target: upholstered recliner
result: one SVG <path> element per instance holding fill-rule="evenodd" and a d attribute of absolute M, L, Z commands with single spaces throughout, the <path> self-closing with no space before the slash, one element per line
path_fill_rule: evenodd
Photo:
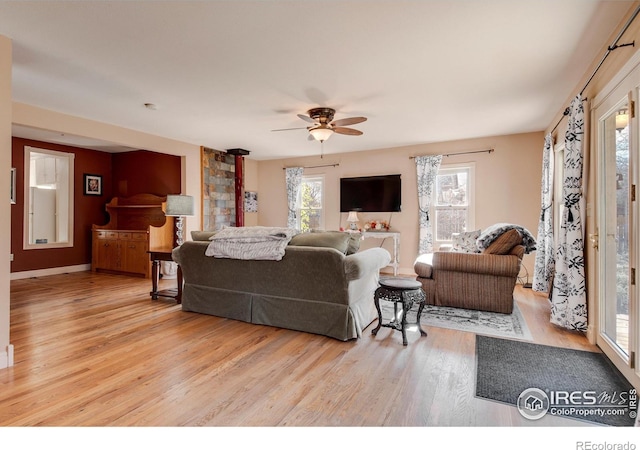
<path fill-rule="evenodd" d="M 420 255 L 415 261 L 414 270 L 427 296 L 427 303 L 435 305 L 504 313 L 510 314 L 513 310 L 513 294 L 525 249 L 522 235 L 518 229 L 509 229 L 497 237 L 487 248 L 476 253 L 450 251 Z"/>

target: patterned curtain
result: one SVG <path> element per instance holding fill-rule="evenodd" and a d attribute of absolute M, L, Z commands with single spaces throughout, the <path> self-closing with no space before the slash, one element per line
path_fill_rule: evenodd
<path fill-rule="evenodd" d="M 538 233 L 536 247 L 536 254 L 532 286 L 533 290 L 541 292 L 548 292 L 555 267 L 552 203 L 553 183 L 554 171 L 553 140 L 550 132 L 545 138 L 543 154 L 543 158 L 541 188 L 541 213 L 538 228 Z"/>
<path fill-rule="evenodd" d="M 438 172 L 442 159 L 442 155 L 436 155 L 434 156 L 419 156 L 415 158 L 417 174 L 417 187 L 419 211 L 419 254 L 429 253 L 433 252 L 433 235 L 431 223 L 429 215 L 430 211 L 432 194 Z"/>
<path fill-rule="evenodd" d="M 298 200 L 304 168 L 300 167 L 285 168 L 287 194 L 288 206 L 288 211 L 287 228 L 296 228 L 296 212 L 298 208 Z"/>
<path fill-rule="evenodd" d="M 568 329 L 582 331 L 587 331 L 587 314 L 584 251 L 584 238 L 581 209 L 583 172 L 583 139 L 585 135 L 584 124 L 584 109 L 582 100 L 579 95 L 571 102 L 567 131 L 565 137 L 564 164 L 563 199 L 564 209 L 558 241 L 556 260 L 556 268 L 551 297 L 551 322 Z"/>

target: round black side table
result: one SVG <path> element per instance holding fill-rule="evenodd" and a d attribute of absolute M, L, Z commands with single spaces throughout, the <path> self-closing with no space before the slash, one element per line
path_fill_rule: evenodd
<path fill-rule="evenodd" d="M 426 295 L 422 288 L 421 283 L 415 280 L 404 278 L 395 277 L 379 279 L 379 287 L 375 290 L 374 301 L 378 314 L 378 324 L 371 332 L 375 336 L 381 327 L 388 327 L 402 332 L 403 344 L 404 346 L 408 345 L 406 334 L 406 328 L 407 324 L 406 319 L 407 313 L 415 302 L 419 304 L 417 316 L 417 325 L 422 337 L 428 335 L 422 328 L 420 322 L 422 312 L 426 302 Z M 394 317 L 389 323 L 382 323 L 382 315 L 380 304 L 380 299 L 394 302 Z"/>

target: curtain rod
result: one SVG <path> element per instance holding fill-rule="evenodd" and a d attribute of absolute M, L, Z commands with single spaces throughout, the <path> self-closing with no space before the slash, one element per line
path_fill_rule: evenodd
<path fill-rule="evenodd" d="M 441 156 L 446 157 L 460 155 L 468 154 L 481 153 L 491 153 L 495 151 L 492 147 L 491 149 L 474 151 L 459 152 L 455 153 L 448 154 L 444 154 Z M 414 159 L 417 157 L 415 156 L 410 156 L 409 159 Z M 437 155 L 432 155 L 435 156 Z"/>
<path fill-rule="evenodd" d="M 638 6 L 617 36 L 612 44 L 608 47 L 606 52 L 578 95 L 582 96 L 582 95 L 611 52 L 621 47 L 631 46 L 635 46 L 635 41 L 619 45 L 618 42 L 640 12 L 640 6 Z M 569 114 L 570 109 L 568 106 L 564 111 L 562 116 L 552 130 L 551 133 L 555 131 L 562 121 L 564 117 Z"/>
<path fill-rule="evenodd" d="M 339 166 L 339 162 L 334 164 L 319 165 L 313 166 L 304 166 L 303 169 L 319 168 L 326 167 L 334 167 Z M 283 167 L 283 170 L 285 170 L 289 167 Z M 294 167 L 298 167 L 296 166 L 291 166 Z"/>

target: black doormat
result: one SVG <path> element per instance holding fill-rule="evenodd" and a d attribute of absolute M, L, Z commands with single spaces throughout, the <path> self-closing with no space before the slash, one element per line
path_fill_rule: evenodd
<path fill-rule="evenodd" d="M 476 340 L 476 396 L 517 406 L 522 416 L 535 420 L 549 414 L 589 421 L 614 426 L 633 426 L 637 410 L 636 392 L 631 385 L 603 354 L 548 346 L 520 341 L 495 338 L 477 335 Z"/>

